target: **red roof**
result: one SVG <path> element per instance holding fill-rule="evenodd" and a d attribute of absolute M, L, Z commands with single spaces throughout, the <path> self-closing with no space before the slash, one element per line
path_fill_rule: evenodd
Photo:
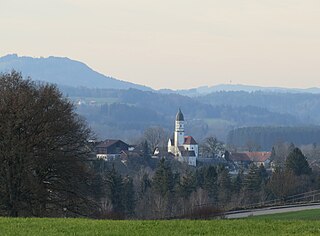
<path fill-rule="evenodd" d="M 241 161 L 245 161 L 249 162 L 251 161 L 249 157 L 246 153 L 232 153 L 229 158 L 233 161 L 237 161 L 235 162 Z"/>
<path fill-rule="evenodd" d="M 270 158 L 271 156 L 271 152 L 242 152 L 240 153 L 233 153 L 230 155 L 230 159 L 234 161 L 245 161 L 260 162 L 264 162 Z"/>
<path fill-rule="evenodd" d="M 192 136 L 185 136 L 184 139 L 184 144 L 191 145 L 196 145 L 197 143 Z"/>
<path fill-rule="evenodd" d="M 256 162 L 264 162 L 270 158 L 271 156 L 271 152 L 245 152 L 245 154 L 249 157 L 251 161 Z"/>

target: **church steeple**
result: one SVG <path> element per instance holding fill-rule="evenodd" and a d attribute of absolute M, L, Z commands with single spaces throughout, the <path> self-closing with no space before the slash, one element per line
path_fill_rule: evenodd
<path fill-rule="evenodd" d="M 184 117 L 182 113 L 180 108 L 179 107 L 178 113 L 176 115 L 176 121 L 184 121 Z"/>
<path fill-rule="evenodd" d="M 183 145 L 184 141 L 184 119 L 183 112 L 182 114 L 180 107 L 176 116 L 175 127 L 175 132 L 174 143 L 175 147 L 178 147 Z"/>

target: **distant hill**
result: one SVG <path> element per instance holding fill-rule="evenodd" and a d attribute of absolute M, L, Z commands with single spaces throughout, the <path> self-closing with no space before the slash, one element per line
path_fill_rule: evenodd
<path fill-rule="evenodd" d="M 250 85 L 232 84 L 219 84 L 221 85 L 210 86 L 212 87 L 207 86 L 203 86 L 201 87 L 184 90 L 160 90 L 161 93 L 177 93 L 182 95 L 191 96 L 198 96 L 205 95 L 216 92 L 220 92 L 224 91 L 226 92 L 233 91 L 254 92 L 260 91 L 262 92 L 283 93 L 305 93 L 320 94 L 320 88 L 315 87 L 313 88 L 302 89 L 294 88 L 270 87 L 252 86 Z"/>
<path fill-rule="evenodd" d="M 0 58 L 0 72 L 7 72 L 13 69 L 17 71 L 22 72 L 23 76 L 29 76 L 34 80 L 38 80 L 61 85 L 77 87 L 97 88 L 114 89 L 127 89 L 132 88 L 147 91 L 152 91 L 150 87 L 143 86 L 109 77 L 95 71 L 82 62 L 77 61 L 64 57 L 52 57 L 44 58 L 20 57 L 14 53 Z"/>
<path fill-rule="evenodd" d="M 166 89 L 155 91 L 148 87 L 142 86 L 108 77 L 96 72 L 83 63 L 66 58 L 54 57 L 42 58 L 20 57 L 14 54 L 5 56 L 0 58 L 0 72 L 5 72 L 14 69 L 22 72 L 24 76 L 29 76 L 33 79 L 57 84 L 62 92 L 74 102 L 78 113 L 85 118 L 98 137 L 105 138 L 119 138 L 128 141 L 139 138 L 146 128 L 154 126 L 164 127 L 170 134 L 173 130 L 175 115 L 179 107 L 183 110 L 186 120 L 186 133 L 191 134 L 199 143 L 206 137 L 213 135 L 224 141 L 228 140 L 227 135 L 230 131 L 243 127 L 277 127 L 290 126 L 294 127 L 315 126 L 320 124 L 320 88 L 313 88 L 305 90 L 297 90 L 281 88 L 266 88 L 253 86 L 235 85 L 221 85 L 210 87 L 203 87 L 187 90 L 174 90 Z M 269 148 L 272 143 L 266 138 L 259 146 Z M 239 135 L 234 135 L 231 143 L 238 145 L 244 145 L 236 142 Z M 262 129 L 258 132 L 266 130 Z"/>
<path fill-rule="evenodd" d="M 269 92 L 255 91 L 257 92 L 232 91 L 227 92 L 213 92 L 213 93 L 195 98 L 199 102 L 215 106 L 228 105 L 233 107 L 237 107 L 250 106 L 263 108 L 276 113 L 293 115 L 306 124 L 320 124 L 320 94 L 302 93 L 291 93 Z"/>
<path fill-rule="evenodd" d="M 127 140 L 134 137 L 139 137 L 144 129 L 153 126 L 159 126 L 165 128 L 168 132 L 172 133 L 176 112 L 180 106 L 185 116 L 186 122 L 186 132 L 196 138 L 199 142 L 206 137 L 212 135 L 216 136 L 220 139 L 225 140 L 229 131 L 237 127 L 254 126 L 279 126 L 290 125 L 294 126 L 303 124 L 305 122 L 292 114 L 288 114 L 284 112 L 274 112 L 262 107 L 249 105 L 244 103 L 240 106 L 230 105 L 228 99 L 226 98 L 227 103 L 221 104 L 212 104 L 190 97 L 177 94 L 160 94 L 156 92 L 143 91 L 134 89 L 123 90 L 107 89 L 89 89 L 83 88 L 61 87 L 62 92 L 77 104 L 77 110 L 88 122 L 100 137 L 107 138 L 119 138 Z M 243 92 L 242 98 L 251 94 Z M 223 92 L 227 98 L 229 92 Z"/>
<path fill-rule="evenodd" d="M 218 85 L 210 87 L 200 87 L 196 90 L 202 93 L 207 93 L 223 91 L 240 91 L 253 92 L 258 91 L 269 92 L 273 92 L 294 93 L 320 93 L 320 88 L 310 88 L 304 89 L 292 88 L 272 87 L 253 86 L 249 85 L 233 84 L 220 84 L 222 85 Z"/>
<path fill-rule="evenodd" d="M 23 73 L 23 76 L 29 76 L 34 80 L 38 80 L 65 86 L 110 89 L 127 89 L 131 88 L 146 91 L 156 91 L 149 87 L 120 80 L 104 75 L 92 69 L 82 62 L 72 60 L 66 57 L 55 57 L 51 56 L 47 58 L 36 58 L 24 56 L 21 57 L 16 54 L 10 54 L 0 58 L 0 72 L 7 72 L 14 69 Z M 296 89 L 273 87 L 265 87 L 237 84 L 219 84 L 221 85 L 209 86 L 205 86 L 183 90 L 162 89 L 155 92 L 166 94 L 178 94 L 192 97 L 206 95 L 214 92 L 227 91 L 235 91 L 254 92 L 259 91 L 268 92 L 291 93 L 305 93 L 320 94 L 320 88 Z"/>

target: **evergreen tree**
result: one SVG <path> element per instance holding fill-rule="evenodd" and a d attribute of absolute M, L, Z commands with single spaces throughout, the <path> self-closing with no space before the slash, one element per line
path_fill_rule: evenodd
<path fill-rule="evenodd" d="M 239 193 L 242 187 L 244 181 L 244 177 L 243 172 L 241 169 L 235 178 L 233 178 L 232 183 L 232 188 L 235 193 Z"/>
<path fill-rule="evenodd" d="M 220 188 L 227 189 L 231 189 L 231 178 L 228 169 L 223 165 L 222 165 L 218 167 L 217 172 L 217 183 Z"/>
<path fill-rule="evenodd" d="M 136 200 L 135 199 L 135 194 L 133 182 L 132 178 L 131 178 L 127 176 L 124 180 L 123 191 L 123 197 L 124 207 L 127 214 L 131 216 L 132 215 L 134 214 Z"/>
<path fill-rule="evenodd" d="M 266 169 L 265 168 L 263 164 L 262 163 L 259 167 L 259 172 L 261 180 L 262 183 L 265 184 L 268 178 L 268 174 Z"/>
<path fill-rule="evenodd" d="M 139 193 L 141 199 L 145 193 L 146 193 L 149 188 L 151 188 L 151 181 L 147 173 L 145 173 L 142 178 L 141 182 L 140 183 L 140 191 Z"/>
<path fill-rule="evenodd" d="M 147 164 L 151 158 L 151 153 L 148 142 L 147 141 L 146 139 L 142 144 L 142 149 L 143 157 L 146 162 Z"/>
<path fill-rule="evenodd" d="M 288 148 L 288 152 L 290 153 L 294 151 L 293 150 L 297 147 L 295 147 L 294 143 L 291 142 Z"/>
<path fill-rule="evenodd" d="M 197 187 L 204 188 L 205 176 L 205 171 L 206 169 L 202 167 L 203 168 L 199 168 L 199 170 L 197 167 L 195 174 L 195 184 Z"/>
<path fill-rule="evenodd" d="M 188 170 L 186 174 L 182 176 L 181 181 L 180 179 L 179 190 L 180 196 L 184 198 L 185 199 L 189 198 L 189 197 L 194 190 L 195 192 L 195 179 L 193 173 L 189 171 Z"/>
<path fill-rule="evenodd" d="M 276 157 L 276 153 L 274 145 L 272 148 L 270 159 L 270 161 L 274 161 Z"/>
<path fill-rule="evenodd" d="M 169 196 L 167 195 L 171 193 L 172 193 L 174 188 L 174 177 L 172 171 L 170 167 L 165 161 L 165 159 L 161 159 L 154 175 L 152 185 L 156 193 L 163 197 Z"/>
<path fill-rule="evenodd" d="M 308 162 L 306 158 L 303 154 L 299 148 L 294 148 L 289 154 L 286 160 L 286 169 L 289 170 L 293 171 L 294 174 L 298 176 L 303 175 L 303 174 L 308 175 L 312 172 Z"/>
<path fill-rule="evenodd" d="M 251 191 L 260 191 L 261 187 L 261 183 L 262 181 L 260 171 L 258 167 L 256 165 L 252 164 L 251 164 L 249 168 L 249 172 L 248 173 L 245 177 L 244 184 L 245 189 Z"/>
<path fill-rule="evenodd" d="M 228 169 L 227 169 L 223 166 L 218 169 L 217 183 L 218 189 L 219 202 L 225 203 L 226 202 L 230 200 L 231 196 L 231 178 Z"/>
<path fill-rule="evenodd" d="M 121 175 L 117 173 L 116 169 L 115 168 L 113 164 L 112 170 L 108 173 L 107 180 L 107 196 L 110 200 L 112 204 L 113 211 L 116 213 L 124 213 L 125 208 L 123 198 L 123 183 Z"/>
<path fill-rule="evenodd" d="M 213 200 L 216 200 L 217 194 L 217 174 L 216 170 L 214 166 L 211 166 L 205 169 L 204 182 L 204 187 L 208 192 L 209 197 Z"/>

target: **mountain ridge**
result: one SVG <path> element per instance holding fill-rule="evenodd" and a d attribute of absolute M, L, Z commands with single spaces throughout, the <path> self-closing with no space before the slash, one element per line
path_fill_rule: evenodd
<path fill-rule="evenodd" d="M 14 69 L 14 70 L 22 72 L 23 76 L 32 78 L 33 79 L 61 85 L 77 87 L 99 88 L 122 89 L 126 89 L 133 88 L 145 91 L 152 91 L 153 89 L 149 87 L 132 83 L 130 82 L 119 80 L 109 76 L 106 76 L 94 70 L 84 63 L 79 61 L 73 60 L 66 57 L 54 57 L 54 56 L 35 58 L 34 57 L 22 56 L 21 57 L 16 54 L 9 54 L 0 58 L 0 72 L 8 72 Z"/>
<path fill-rule="evenodd" d="M 22 72 L 23 76 L 29 76 L 33 79 L 66 86 L 94 88 L 111 89 L 130 89 L 128 88 L 138 89 L 144 91 L 153 91 L 165 94 L 171 94 L 173 93 L 193 97 L 207 95 L 211 93 L 223 91 L 236 91 L 255 92 L 257 91 L 283 93 L 305 93 L 320 94 L 320 88 L 316 87 L 308 88 L 304 89 L 300 88 L 271 87 L 237 84 L 219 84 L 211 86 L 201 86 L 189 89 L 181 89 L 175 90 L 168 88 L 156 90 L 150 87 L 121 80 L 108 76 L 94 70 L 81 61 L 73 60 L 67 57 L 59 57 L 53 56 L 36 58 L 27 56 L 19 56 L 16 54 L 8 54 L 0 58 L 0 72 L 8 72 L 14 69 L 17 71 Z"/>
<path fill-rule="evenodd" d="M 176 93 L 178 93 L 182 95 L 194 96 L 198 96 L 207 95 L 211 93 L 226 91 L 224 92 L 234 91 L 255 92 L 260 91 L 264 92 L 283 93 L 306 93 L 319 94 L 320 92 L 320 88 L 316 87 L 306 88 L 296 88 L 274 87 L 267 87 L 250 85 L 236 84 L 217 84 L 219 85 L 209 86 L 202 86 L 195 88 L 183 90 L 177 90 Z M 165 90 L 162 91 L 166 92 Z"/>

